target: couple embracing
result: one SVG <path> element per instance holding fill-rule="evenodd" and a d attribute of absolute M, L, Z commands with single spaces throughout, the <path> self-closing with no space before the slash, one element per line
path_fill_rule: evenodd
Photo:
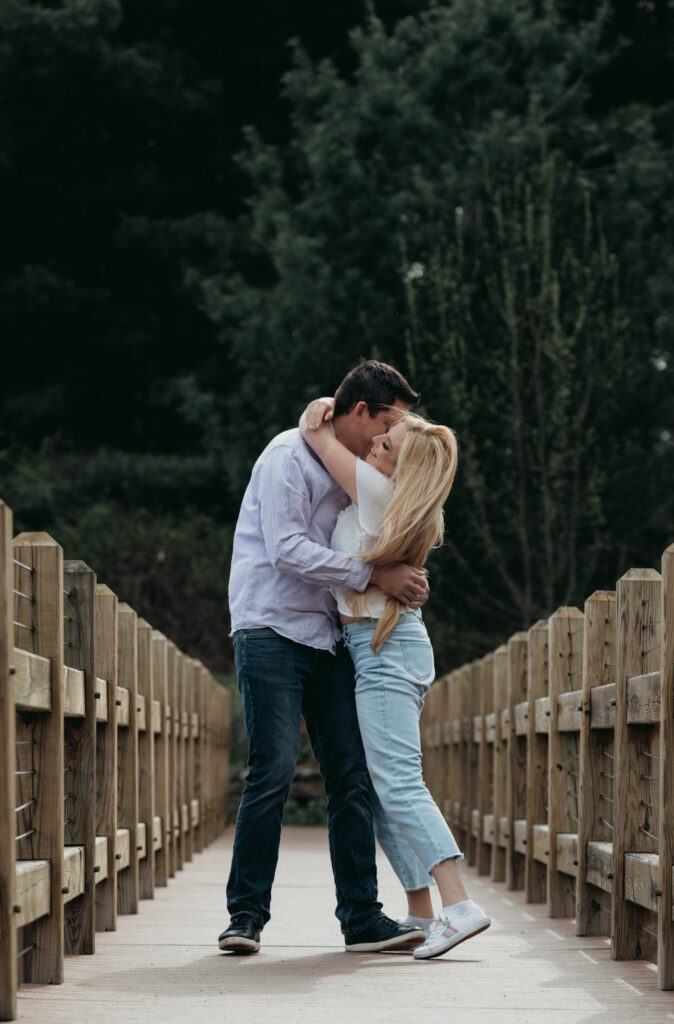
<path fill-rule="evenodd" d="M 459 876 L 460 850 L 422 779 L 419 722 L 424 697 L 435 675 L 432 648 L 419 610 L 429 596 L 423 562 L 443 535 L 443 506 L 451 488 L 457 464 L 456 439 L 449 428 L 433 424 L 409 413 L 420 397 L 397 370 L 373 359 L 351 370 L 332 399 L 319 399 L 308 405 L 298 427 L 274 437 L 257 461 L 244 497 L 235 533 L 229 591 L 236 669 L 249 743 L 248 772 L 238 816 L 227 894 L 230 925 L 219 937 L 219 948 L 236 953 L 257 953 L 263 927 L 270 918 L 271 890 L 277 863 L 283 811 L 295 770 L 301 715 L 304 719 L 326 788 L 330 852 L 337 896 L 337 911 L 347 952 L 412 951 L 416 960 L 436 957 L 490 926 L 489 918 L 468 896 Z M 375 835 L 407 893 L 408 914 L 397 921 L 386 916 L 377 897 Z M 436 917 L 430 900 L 433 881 L 438 887 L 442 908 Z"/>

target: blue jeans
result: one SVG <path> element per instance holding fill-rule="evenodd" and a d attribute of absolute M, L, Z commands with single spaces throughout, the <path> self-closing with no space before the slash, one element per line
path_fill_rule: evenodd
<path fill-rule="evenodd" d="M 462 855 L 447 824 L 424 783 L 422 775 L 419 720 L 425 696 L 434 677 L 434 665 L 432 647 L 423 622 L 419 616 L 410 613 L 405 620 L 401 619 L 378 653 L 373 652 L 370 645 L 377 622 L 371 619 L 346 625 L 343 632 L 356 671 L 356 702 L 359 724 L 375 794 L 375 829 L 377 838 L 406 891 L 420 890 L 433 882 L 430 870 L 446 858 L 461 860 Z"/>
<path fill-rule="evenodd" d="M 372 806 L 372 791 L 358 726 L 354 695 L 355 682 L 352 662 L 343 644 L 338 644 L 336 655 L 288 640 L 269 628 L 238 630 L 234 635 L 235 662 L 249 742 L 248 772 L 237 819 L 232 863 L 227 889 L 228 908 L 231 915 L 243 911 L 253 914 L 262 926 L 270 917 L 271 890 L 277 864 L 283 811 L 295 770 L 301 716 L 303 716 L 326 787 L 330 852 L 337 897 L 336 914 L 344 932 L 358 932 L 379 914 Z"/>

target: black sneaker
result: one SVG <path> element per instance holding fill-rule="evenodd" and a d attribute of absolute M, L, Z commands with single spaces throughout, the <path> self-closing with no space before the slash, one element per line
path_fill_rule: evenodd
<path fill-rule="evenodd" d="M 218 943 L 220 949 L 245 954 L 250 954 L 258 952 L 260 948 L 260 938 L 261 928 L 257 919 L 252 914 L 241 912 L 232 916 L 229 927 L 219 936 Z"/>
<path fill-rule="evenodd" d="M 426 933 L 421 929 L 408 926 L 402 926 L 385 915 L 381 912 L 367 927 L 355 933 L 344 935 L 346 951 L 359 952 L 372 952 L 392 950 L 400 951 L 413 949 L 423 944 L 426 939 Z"/>

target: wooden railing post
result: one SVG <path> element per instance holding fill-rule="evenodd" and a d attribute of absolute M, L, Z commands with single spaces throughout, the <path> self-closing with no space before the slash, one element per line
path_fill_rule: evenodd
<path fill-rule="evenodd" d="M 470 720 L 470 762 L 471 768 L 469 792 L 469 852 L 468 861 L 470 865 L 475 866 L 478 860 L 478 851 L 482 836 L 482 827 L 480 805 L 480 752 L 483 728 L 481 715 L 482 663 L 479 659 L 471 662 L 470 671 L 470 704 L 469 708 Z"/>
<path fill-rule="evenodd" d="M 544 701 L 548 696 L 548 621 L 539 619 L 528 631 L 527 688 L 528 718 L 527 722 L 526 817 L 525 894 L 528 903 L 546 903 L 547 870 L 546 843 L 544 851 L 538 851 L 536 840 L 536 826 L 547 826 L 549 714 L 537 715 L 538 701 Z"/>
<path fill-rule="evenodd" d="M 15 827 L 17 806 L 15 768 L 16 759 L 15 734 L 15 708 L 12 658 L 14 629 L 12 619 L 13 611 L 12 512 L 4 503 L 0 502 L 0 734 L 2 738 L 0 745 L 0 1020 L 11 1020 L 16 1017 L 18 976 L 17 967 L 17 935 L 14 917 L 15 897 L 16 853 Z"/>
<path fill-rule="evenodd" d="M 143 845 L 139 840 L 139 785 L 138 686 L 137 682 L 138 670 L 137 615 L 127 604 L 119 603 L 118 608 L 118 683 L 129 693 L 129 717 L 128 726 L 118 726 L 118 826 L 129 830 L 130 856 L 129 866 L 120 872 L 117 883 L 118 912 L 122 914 L 138 914 L 139 886 L 139 858 Z"/>
<path fill-rule="evenodd" d="M 674 928 L 672 920 L 672 907 L 673 903 L 672 878 L 674 859 L 674 543 L 664 551 L 662 562 L 662 616 L 663 623 L 661 685 L 662 702 L 661 709 L 660 742 L 661 771 L 659 813 L 660 828 L 659 861 L 658 965 L 658 984 L 661 989 L 674 989 Z"/>
<path fill-rule="evenodd" d="M 137 685 L 139 716 L 138 752 L 139 768 L 139 821 L 145 828 L 145 855 L 141 860 L 139 866 L 139 898 L 144 899 L 153 899 L 155 884 L 155 852 L 154 829 L 155 805 L 154 756 L 154 734 L 152 726 L 152 714 L 153 688 L 151 628 L 145 620 L 137 619 L 137 650 L 138 658 Z"/>
<path fill-rule="evenodd" d="M 658 922 L 656 913 L 638 904 L 627 890 L 626 859 L 629 854 L 656 854 L 658 849 L 659 832 L 659 760 L 660 756 L 658 726 L 628 724 L 628 679 L 661 669 L 662 659 L 661 635 L 662 581 L 659 573 L 650 569 L 631 569 L 619 580 L 617 586 L 617 619 L 618 625 L 616 683 L 615 765 L 615 816 L 613 858 L 614 863 L 612 957 L 618 960 L 641 958 L 656 960 Z M 642 862 L 646 870 L 648 857 Z"/>
<path fill-rule="evenodd" d="M 584 655 L 582 703 L 583 711 L 580 740 L 580 798 L 578 832 L 578 879 L 576 905 L 576 935 L 611 935 L 612 852 L 615 793 L 613 784 L 614 770 L 614 739 L 615 699 L 613 695 L 603 702 L 609 713 L 603 720 L 604 728 L 599 728 L 598 702 L 601 687 L 609 688 L 614 696 L 616 661 L 616 600 L 614 591 L 596 591 L 585 601 Z"/>
<path fill-rule="evenodd" d="M 507 696 L 508 702 L 507 775 L 507 794 L 506 813 L 508 821 L 508 836 L 506 848 L 506 887 L 511 890 L 523 889 L 525 878 L 527 771 L 527 719 L 522 717 L 521 712 L 527 715 L 528 634 L 519 631 L 508 641 L 508 655 Z"/>
<path fill-rule="evenodd" d="M 203 848 L 203 834 L 201 826 L 201 816 L 203 812 L 204 792 L 204 775 L 202 727 L 204 723 L 202 712 L 202 683 L 204 668 L 198 660 L 195 664 L 195 671 L 193 679 L 194 691 L 194 705 L 193 720 L 195 724 L 194 742 L 195 746 L 194 762 L 195 766 L 193 800 L 197 802 L 196 813 L 194 803 L 191 814 L 194 839 L 194 846 L 195 852 L 201 852 Z"/>
<path fill-rule="evenodd" d="M 508 694 L 508 649 L 506 645 L 500 645 L 494 653 L 493 691 L 494 695 L 494 734 L 493 751 L 494 777 L 493 796 L 494 830 L 491 876 L 493 881 L 505 882 L 506 845 L 508 840 L 507 811 L 507 727 L 506 723 Z"/>
<path fill-rule="evenodd" d="M 561 844 L 566 836 L 577 836 L 579 795 L 577 785 L 579 766 L 578 734 L 559 730 L 559 697 L 582 683 L 584 614 L 577 608 L 561 607 L 549 618 L 549 698 L 550 706 L 548 812 L 549 859 L 547 877 L 547 893 L 548 915 L 552 917 L 572 917 L 575 910 L 575 879 L 565 871 L 566 864 L 562 857 Z"/>
<path fill-rule="evenodd" d="M 64 927 L 63 889 L 64 885 L 64 737 L 63 698 L 64 634 L 63 550 L 45 533 L 23 533 L 13 543 L 14 558 L 29 569 L 19 568 L 17 574 L 18 590 L 25 590 L 32 578 L 32 605 L 17 597 L 14 608 L 14 618 L 25 628 L 17 628 L 14 646 L 49 659 L 51 711 L 23 715 L 16 731 L 16 740 L 27 745 L 21 749 L 30 753 L 22 765 L 34 763 L 34 768 L 20 768 L 34 773 L 20 778 L 30 780 L 30 785 L 16 793 L 22 803 L 33 798 L 34 804 L 18 817 L 19 827 L 31 833 L 17 846 L 17 859 L 42 860 L 50 862 L 50 913 L 22 929 L 21 950 L 35 947 L 21 959 L 21 980 L 46 984 L 63 983 Z"/>
<path fill-rule="evenodd" d="M 66 789 L 64 796 L 65 810 L 65 845 L 82 847 L 84 852 L 84 891 L 65 905 L 65 948 L 68 953 L 91 954 L 95 953 L 95 920 L 96 898 L 95 860 L 96 850 L 96 705 L 95 634 L 94 629 L 96 576 L 82 561 L 67 561 L 64 568 L 65 608 L 65 658 L 67 666 L 84 672 L 84 717 L 66 717 L 64 726 Z"/>
<path fill-rule="evenodd" d="M 479 754 L 479 788 L 480 834 L 478 846 L 477 863 L 478 873 L 482 875 L 490 874 L 491 869 L 492 849 L 494 833 L 493 794 L 493 727 L 489 727 L 493 716 L 493 654 L 488 654 L 481 660 L 481 683 L 480 706 L 481 732 Z"/>
<path fill-rule="evenodd" d="M 461 736 L 461 685 L 460 670 L 458 669 L 446 676 L 445 718 L 448 731 L 447 762 L 445 800 L 449 813 L 448 822 L 459 847 L 463 850 L 463 832 L 461 824 L 461 758 L 460 754 Z"/>
<path fill-rule="evenodd" d="M 192 826 L 192 801 L 194 794 L 195 751 L 194 738 L 194 731 L 192 725 L 192 716 L 194 709 L 194 690 L 195 664 L 193 659 L 185 657 L 184 662 L 184 721 L 186 732 L 185 779 L 186 829 L 185 835 L 186 859 L 191 861 L 195 852 L 194 845 L 194 834 Z"/>
<path fill-rule="evenodd" d="M 169 877 L 174 877 L 179 867 L 178 860 L 178 831 L 176 826 L 177 810 L 177 760 L 178 738 L 176 727 L 176 659 L 177 651 L 174 643 L 167 640 L 166 645 L 166 680 L 167 700 L 166 723 L 168 742 L 168 775 L 169 799 L 167 828 L 170 832 L 169 863 Z"/>
<path fill-rule="evenodd" d="M 154 745 L 155 817 L 159 819 L 155 826 L 158 830 L 157 845 L 155 849 L 155 885 L 163 887 L 168 885 L 169 869 L 169 849 L 171 842 L 170 807 L 169 800 L 169 747 L 167 731 L 167 667 L 166 638 L 158 631 L 152 630 L 151 645 L 152 650 L 151 663 L 153 698 L 152 702 L 153 714 L 152 713 Z"/>
<path fill-rule="evenodd" d="M 95 678 L 99 700 L 107 696 L 107 721 L 98 722 L 96 729 L 96 816 L 95 829 L 96 837 L 105 837 L 107 852 L 107 876 L 96 883 L 96 930 L 113 932 L 117 927 L 117 914 L 118 862 L 121 857 L 117 850 L 118 798 L 118 604 L 116 595 L 105 585 L 97 584 L 95 596 Z M 129 833 L 129 857 L 135 857 L 136 833 L 135 829 Z"/>

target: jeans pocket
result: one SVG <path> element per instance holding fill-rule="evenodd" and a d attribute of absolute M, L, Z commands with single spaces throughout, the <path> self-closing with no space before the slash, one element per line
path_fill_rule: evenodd
<path fill-rule="evenodd" d="M 416 640 L 407 640 L 401 643 L 405 668 L 408 674 L 418 682 L 429 685 L 433 680 L 435 672 L 433 652 L 430 641 Z"/>

